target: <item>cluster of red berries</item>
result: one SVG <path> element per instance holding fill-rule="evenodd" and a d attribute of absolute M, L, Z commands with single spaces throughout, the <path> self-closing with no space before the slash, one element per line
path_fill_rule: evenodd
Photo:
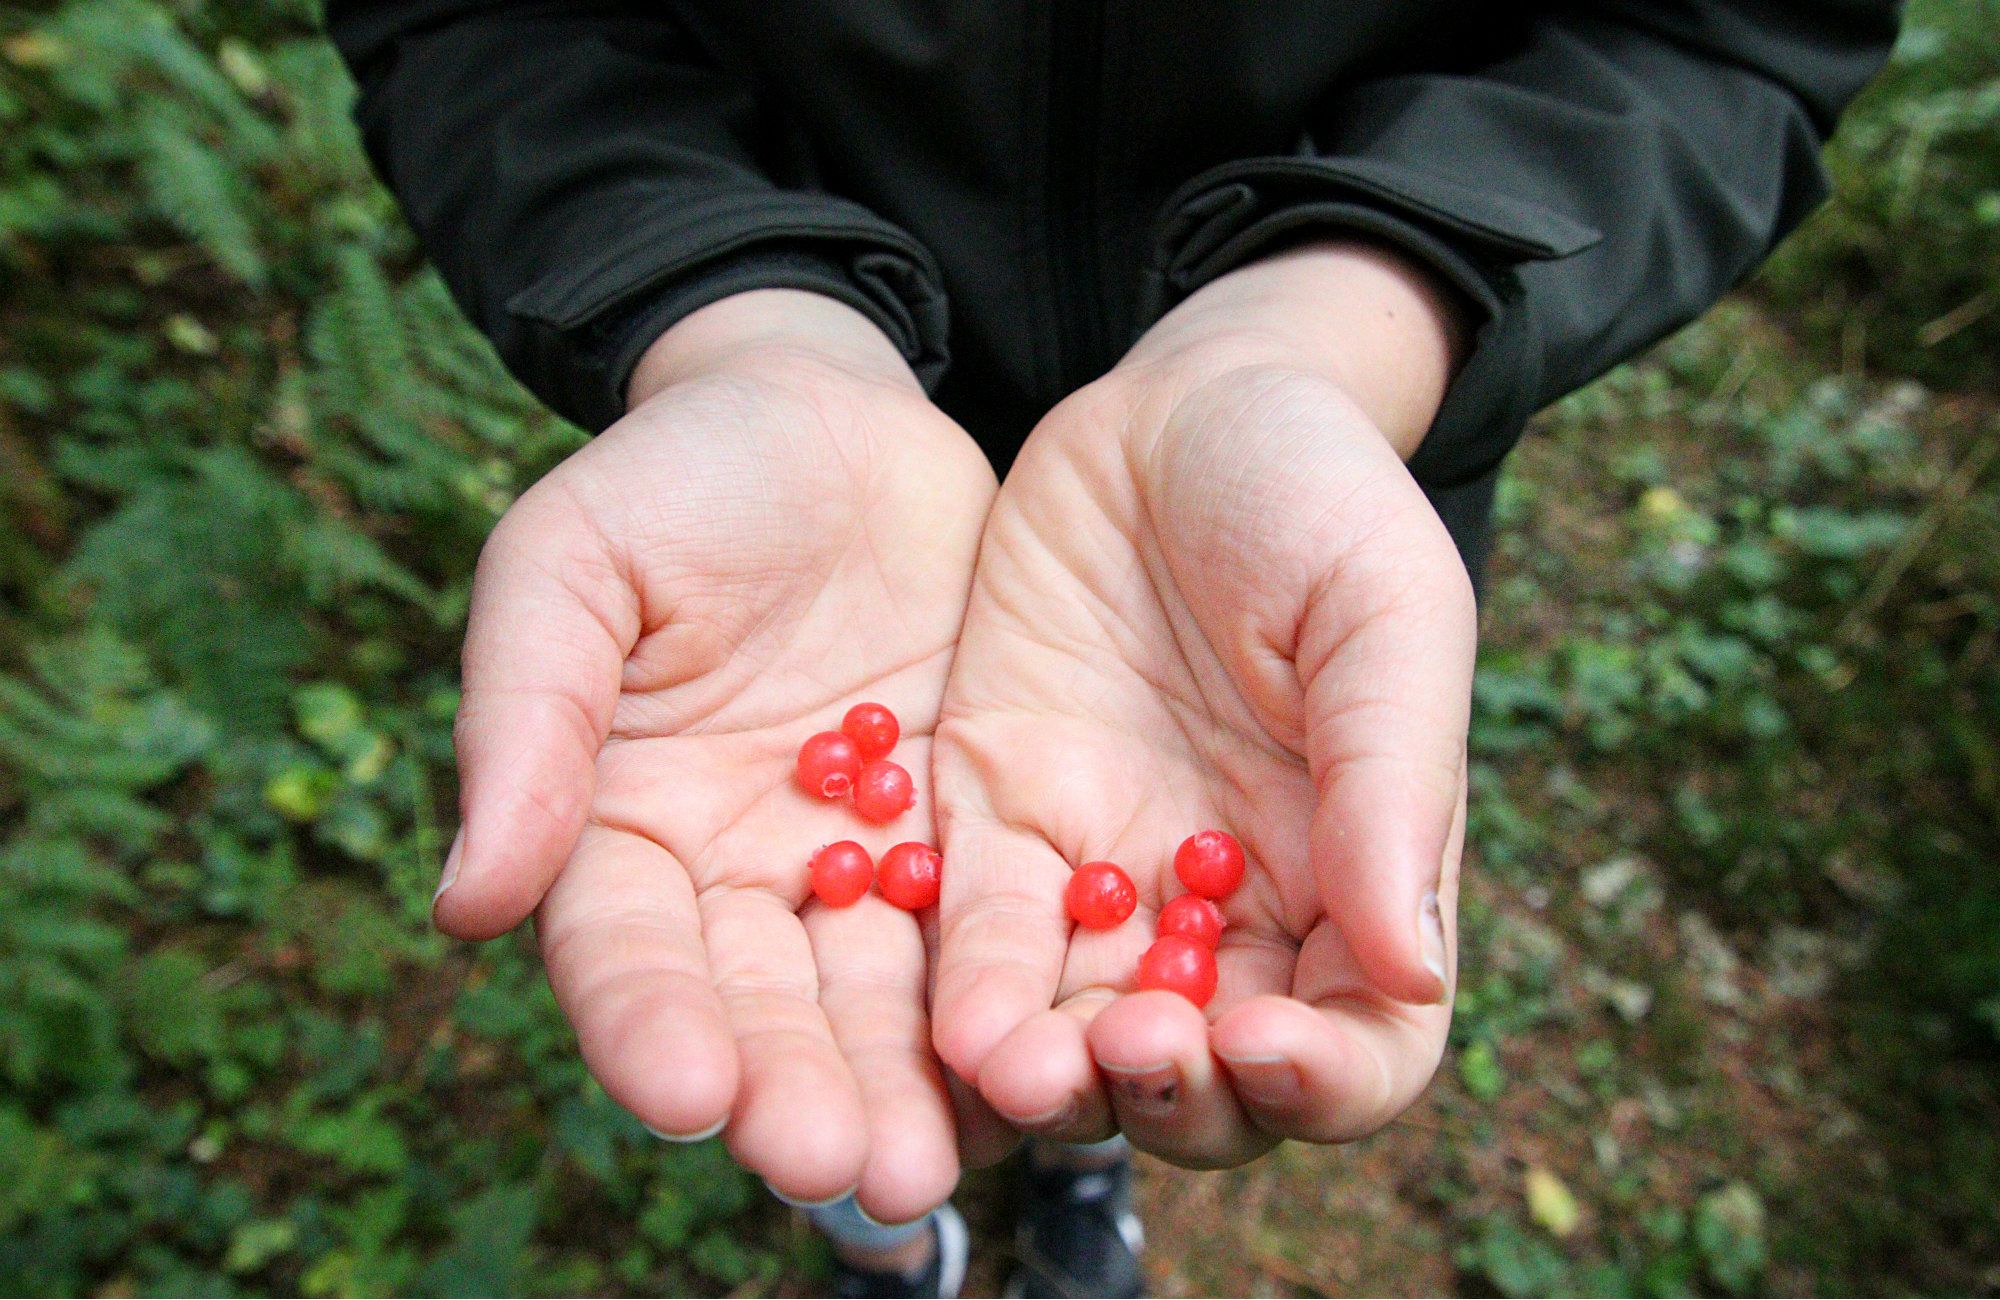
<path fill-rule="evenodd" d="M 1174 870 L 1188 892 L 1166 903 L 1158 916 L 1155 941 L 1139 959 L 1137 986 L 1177 992 L 1200 1008 L 1211 1000 L 1217 985 L 1216 953 L 1226 921 L 1218 904 L 1236 890 L 1245 874 L 1245 853 L 1236 839 L 1223 831 L 1206 829 L 1184 840 L 1175 853 Z M 795 777 L 806 792 L 827 801 L 849 799 L 858 815 L 875 825 L 887 824 L 914 805 L 914 784 L 906 769 L 887 759 L 901 736 L 897 718 L 883 705 L 863 702 L 848 710 L 839 730 L 814 734 L 800 747 Z M 901 842 L 885 852 L 878 864 L 858 842 L 841 841 L 820 847 L 809 860 L 810 885 L 821 902 L 839 908 L 853 905 L 874 886 L 894 906 L 914 912 L 937 904 L 941 888 L 942 856 L 922 842 Z M 1085 929 L 1108 930 L 1121 924 L 1135 912 L 1139 895 L 1130 877 L 1114 863 L 1098 861 L 1081 864 L 1072 874 L 1064 893 L 1070 918 Z"/>
<path fill-rule="evenodd" d="M 1161 989 L 1179 993 L 1199 1007 L 1207 1004 L 1217 988 L 1216 952 L 1226 922 L 1218 904 L 1237 889 L 1245 872 L 1245 853 L 1236 839 L 1223 831 L 1205 829 L 1182 842 L 1174 856 L 1174 872 L 1189 892 L 1168 902 L 1159 913 L 1155 941 L 1140 958 L 1137 980 L 1140 989 Z M 1126 921 L 1137 908 L 1137 890 L 1127 873 L 1110 862 L 1089 862 L 1075 869 L 1065 890 L 1065 907 L 1074 922 L 1087 929 L 1108 930 Z"/>
<path fill-rule="evenodd" d="M 900 725 L 894 714 L 881 704 L 861 703 L 846 712 L 840 730 L 814 734 L 801 746 L 796 763 L 796 780 L 807 793 L 829 801 L 847 798 L 862 819 L 881 826 L 890 822 L 914 805 L 914 784 L 907 770 L 886 758 L 900 738 Z M 810 883 L 816 895 L 830 907 L 847 907 L 858 901 L 874 884 L 892 905 L 913 912 L 936 904 L 940 892 L 942 859 L 936 849 L 920 842 L 899 843 L 886 851 L 878 865 L 856 841 L 841 841 L 821 847 L 809 860 Z"/>
<path fill-rule="evenodd" d="M 862 703 L 847 711 L 840 730 L 817 733 L 806 740 L 798 753 L 796 769 L 798 782 L 808 793 L 829 801 L 850 797 L 857 814 L 875 825 L 888 824 L 914 803 L 914 784 L 907 770 L 887 758 L 900 737 L 900 725 L 892 712 L 880 704 Z"/>

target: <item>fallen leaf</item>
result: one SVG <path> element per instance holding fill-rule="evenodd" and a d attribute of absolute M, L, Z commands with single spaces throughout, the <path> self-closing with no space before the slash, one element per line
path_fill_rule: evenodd
<path fill-rule="evenodd" d="M 1581 1218 L 1581 1210 L 1574 1195 L 1557 1175 L 1545 1167 L 1536 1164 L 1528 1169 L 1525 1176 L 1525 1192 L 1531 1219 L 1556 1238 L 1566 1238 L 1576 1230 Z"/>

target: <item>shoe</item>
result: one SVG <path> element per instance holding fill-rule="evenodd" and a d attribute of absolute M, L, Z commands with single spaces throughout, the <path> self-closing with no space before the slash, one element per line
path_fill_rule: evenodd
<path fill-rule="evenodd" d="M 1149 1295 L 1138 1259 L 1144 1248 L 1144 1229 L 1132 1205 L 1132 1165 L 1128 1158 L 1109 1166 L 1085 1171 L 1030 1167 L 1023 1210 L 1016 1236 L 1017 1267 L 1005 1294 L 1018 1297 L 1143 1297 Z"/>
<path fill-rule="evenodd" d="M 863 1271 L 836 1261 L 831 1294 L 844 1300 L 870 1300 L 895 1297 L 932 1297 L 956 1300 L 966 1278 L 970 1244 L 968 1227 L 956 1208 L 947 1202 L 931 1213 L 931 1221 L 936 1247 L 928 1264 L 913 1275 Z"/>

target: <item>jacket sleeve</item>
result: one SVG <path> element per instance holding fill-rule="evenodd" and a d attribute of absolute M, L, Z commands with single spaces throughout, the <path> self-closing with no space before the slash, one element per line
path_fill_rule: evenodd
<path fill-rule="evenodd" d="M 643 349 L 675 319 L 733 292 L 758 287 L 806 287 L 839 298 L 872 316 L 929 384 L 945 365 L 945 306 L 935 261 L 910 235 L 854 204 L 801 183 L 776 184 L 773 171 L 800 172 L 743 82 L 711 63 L 655 0 L 329 0 L 327 26 L 361 87 L 356 111 L 366 148 L 455 296 L 516 375 L 554 410 L 595 431 L 623 414 L 623 385 Z"/>
<path fill-rule="evenodd" d="M 1424 260 L 1461 290 L 1478 312 L 1472 348 L 1411 468 L 1426 485 L 1444 488 L 1478 479 L 1503 458 L 1531 414 L 1695 317 L 1747 273 L 1827 194 L 1818 154 L 1843 109 L 1885 60 L 1895 35 L 1898 5 L 1860 0 L 1608 0 L 1522 16 L 1516 8 L 1462 44 L 1483 51 L 1477 64 L 1389 70 L 1339 89 L 1318 107 L 1310 139 L 1292 156 L 1233 161 L 1194 178 L 1166 204 L 1148 287 L 1154 310 L 1285 241 L 1341 229 L 1388 241 Z"/>

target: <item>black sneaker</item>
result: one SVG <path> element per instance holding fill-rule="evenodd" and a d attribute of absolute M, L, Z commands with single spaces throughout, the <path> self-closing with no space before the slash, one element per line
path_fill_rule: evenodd
<path fill-rule="evenodd" d="M 1029 1166 L 1015 1249 L 1018 1264 L 1006 1292 L 1013 1297 L 1144 1297 L 1148 1294 L 1138 1258 L 1144 1247 L 1144 1229 L 1132 1205 L 1132 1164 L 1127 1158 L 1112 1165 L 1087 1171 Z"/>
<path fill-rule="evenodd" d="M 878 1298 L 917 1297 L 956 1300 L 964 1283 L 969 1259 L 969 1233 L 964 1219 L 948 1201 L 932 1213 L 931 1221 L 936 1247 L 928 1264 L 913 1275 L 863 1271 L 841 1263 L 836 1256 L 831 1294 L 844 1300 L 874 1300 Z"/>

